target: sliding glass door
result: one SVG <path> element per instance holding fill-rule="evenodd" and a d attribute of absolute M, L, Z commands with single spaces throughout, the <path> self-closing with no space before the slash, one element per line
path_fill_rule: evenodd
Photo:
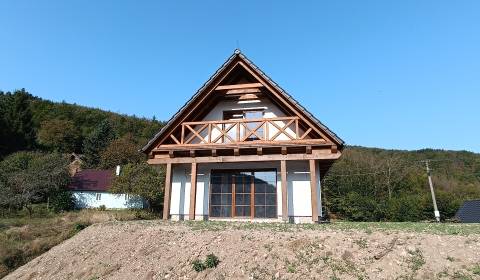
<path fill-rule="evenodd" d="M 217 171 L 212 171 L 211 177 L 210 194 L 210 217 L 221 217 L 230 218 L 234 217 L 253 218 L 277 218 L 277 212 L 276 175 L 276 170 L 260 171 L 221 170 Z"/>

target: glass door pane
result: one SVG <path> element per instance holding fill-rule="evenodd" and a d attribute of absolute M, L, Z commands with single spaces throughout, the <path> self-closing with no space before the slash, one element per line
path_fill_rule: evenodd
<path fill-rule="evenodd" d="M 211 173 L 211 187 L 210 208 L 211 206 L 210 216 L 215 217 L 232 217 L 232 175 L 227 173 Z"/>
<path fill-rule="evenodd" d="M 260 172 L 254 172 L 254 185 L 255 196 L 254 194 L 255 216 L 257 218 L 277 218 L 277 204 L 276 175 L 276 171 L 262 171 Z"/>
<path fill-rule="evenodd" d="M 235 216 L 240 217 L 250 217 L 251 213 L 251 183 L 252 178 L 251 173 L 242 173 L 235 174 Z"/>

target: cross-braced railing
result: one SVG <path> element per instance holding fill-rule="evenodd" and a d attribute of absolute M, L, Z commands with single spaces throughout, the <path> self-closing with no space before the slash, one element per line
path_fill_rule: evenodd
<path fill-rule="evenodd" d="M 187 122 L 181 124 L 181 134 L 179 139 L 172 134 L 170 136 L 176 144 L 224 144 L 237 143 L 251 141 L 262 141 L 266 142 L 273 141 L 303 140 L 307 138 L 312 131 L 312 127 L 302 131 L 299 125 L 299 117 L 278 117 L 274 118 L 252 119 L 242 119 L 211 121 Z"/>

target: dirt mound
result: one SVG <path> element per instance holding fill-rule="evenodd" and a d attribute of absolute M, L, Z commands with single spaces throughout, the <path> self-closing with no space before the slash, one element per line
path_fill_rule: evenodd
<path fill-rule="evenodd" d="M 278 226 L 251 229 L 228 226 L 221 228 L 196 227 L 189 223 L 167 223 L 159 221 L 139 221 L 135 222 L 109 222 L 91 226 L 10 274 L 4 279 L 280 279 L 436 279 L 443 278 L 480 279 L 480 235 L 475 234 L 464 236 L 385 231 L 333 230 L 316 230 L 305 228 Z M 197 259 L 204 260 L 206 255 L 214 253 L 221 260 L 217 268 L 196 272 L 192 268 L 192 261 Z"/>

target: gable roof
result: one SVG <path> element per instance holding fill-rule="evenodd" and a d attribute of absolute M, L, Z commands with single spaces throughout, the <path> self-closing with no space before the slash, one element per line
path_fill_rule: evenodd
<path fill-rule="evenodd" d="M 113 171 L 109 170 L 98 170 L 86 169 L 88 170 L 83 170 L 76 173 L 72 178 L 72 182 L 68 185 L 68 189 L 74 191 L 100 191 L 105 192 L 110 188 L 114 175 Z"/>
<path fill-rule="evenodd" d="M 199 97 L 205 93 L 207 89 L 211 87 L 215 80 L 224 73 L 225 73 L 227 68 L 237 61 L 241 61 L 250 67 L 256 74 L 264 79 L 267 84 L 268 84 L 300 111 L 331 138 L 334 142 L 341 149 L 345 143 L 345 142 L 312 114 L 276 83 L 242 53 L 237 49 L 224 63 L 204 84 L 185 104 L 185 105 L 180 108 L 166 124 L 140 151 L 148 153 L 162 136 L 166 132 L 171 130 L 173 125 L 195 102 Z"/>
<path fill-rule="evenodd" d="M 459 209 L 456 214 L 457 219 L 465 223 L 480 223 L 480 200 L 468 200 L 470 201 L 465 201 L 461 207 Z"/>

